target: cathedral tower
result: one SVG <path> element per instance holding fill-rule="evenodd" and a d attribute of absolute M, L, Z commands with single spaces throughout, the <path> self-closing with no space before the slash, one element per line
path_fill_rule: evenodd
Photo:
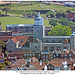
<path fill-rule="evenodd" d="M 43 19 L 40 15 L 40 12 L 38 12 L 37 14 L 37 18 L 36 16 L 34 20 L 33 33 L 33 39 L 35 40 L 37 38 L 41 40 L 43 40 L 43 37 L 45 33 L 43 32 L 45 32 L 45 28 L 43 23 Z"/>

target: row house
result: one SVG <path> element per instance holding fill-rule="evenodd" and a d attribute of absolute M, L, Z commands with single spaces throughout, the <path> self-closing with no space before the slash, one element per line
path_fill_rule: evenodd
<path fill-rule="evenodd" d="M 13 60 L 14 61 L 17 59 L 22 59 L 22 58 L 26 59 L 31 58 L 33 57 L 39 59 L 37 60 L 42 60 L 43 62 L 48 61 L 50 61 L 50 57 L 51 57 L 49 52 L 37 52 L 25 51 L 15 51 L 13 52 L 8 54 L 7 59 L 11 61 Z"/>
<path fill-rule="evenodd" d="M 58 50 L 53 51 L 53 58 L 57 58 L 68 59 L 74 58 L 74 55 L 72 50 L 69 51 L 65 49 L 62 51 L 60 50 L 56 51 Z"/>
<path fill-rule="evenodd" d="M 72 63 L 70 59 L 60 59 L 56 58 L 48 62 L 47 66 L 47 70 L 70 70 L 71 66 Z"/>
<path fill-rule="evenodd" d="M 0 36 L 12 36 L 12 32 L 10 31 L 0 31 Z"/>
<path fill-rule="evenodd" d="M 6 25 L 6 31 L 18 32 L 19 31 L 22 33 L 33 33 L 33 24 L 15 24 L 11 25 Z"/>
<path fill-rule="evenodd" d="M 43 62 L 51 60 L 50 59 L 49 52 L 41 52 L 41 58 Z"/>
<path fill-rule="evenodd" d="M 6 70 L 43 70 L 45 66 L 44 62 L 40 61 L 37 61 L 39 60 L 35 57 L 31 57 L 33 58 L 25 59 L 21 58 L 23 59 L 19 59 L 14 62 L 10 65 L 6 67 Z"/>

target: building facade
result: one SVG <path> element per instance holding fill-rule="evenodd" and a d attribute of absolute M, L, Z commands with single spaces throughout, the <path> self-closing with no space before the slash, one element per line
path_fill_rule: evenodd
<path fill-rule="evenodd" d="M 28 27 L 28 29 L 23 27 L 24 26 L 26 25 L 17 25 L 19 27 L 22 27 L 24 29 L 19 28 L 20 32 L 22 29 L 22 33 L 24 31 L 24 33 L 27 33 L 29 32 L 33 33 L 33 41 L 29 43 L 29 48 L 26 50 L 30 49 L 28 50 L 35 51 L 51 51 L 52 52 L 54 50 L 62 50 L 66 49 L 70 51 L 70 49 L 73 49 L 74 51 L 75 47 L 75 32 L 74 32 L 69 36 L 45 36 L 45 27 L 43 23 L 43 19 L 40 15 L 40 13 L 38 13 L 36 18 L 34 20 L 34 25 L 29 26 L 28 24 L 29 29 Z M 9 27 L 9 30 L 14 31 L 12 30 L 16 28 L 18 27 L 13 28 L 15 27 L 14 26 L 16 26 L 15 24 L 13 27 L 11 25 L 7 25 L 7 31 Z M 25 32 L 24 30 L 28 30 L 28 32 L 27 31 Z M 18 50 L 18 48 L 14 49 L 17 50 Z M 25 50 L 27 49 L 22 49 Z M 23 48 L 25 48 L 24 46 Z"/>

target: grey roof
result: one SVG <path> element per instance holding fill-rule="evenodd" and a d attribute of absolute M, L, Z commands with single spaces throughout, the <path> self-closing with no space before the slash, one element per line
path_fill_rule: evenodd
<path fill-rule="evenodd" d="M 70 38 L 70 36 L 45 36 L 42 38 Z"/>

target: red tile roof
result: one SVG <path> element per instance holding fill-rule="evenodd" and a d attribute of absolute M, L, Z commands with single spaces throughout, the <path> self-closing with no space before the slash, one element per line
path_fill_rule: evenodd
<path fill-rule="evenodd" d="M 0 36 L 0 40 L 4 41 L 8 41 L 8 40 L 13 38 L 13 36 Z"/>
<path fill-rule="evenodd" d="M 13 69 L 17 69 L 17 68 L 23 68 L 23 66 L 25 66 L 26 65 L 26 62 L 25 59 L 20 59 L 16 61 L 15 63 L 13 63 L 10 65 L 10 68 L 9 67 L 7 69 L 12 69 L 13 68 Z M 22 66 L 22 65 L 24 65 Z"/>
<path fill-rule="evenodd" d="M 34 62 L 32 61 L 31 60 L 30 65 L 34 65 L 37 69 L 38 70 L 42 70 L 45 66 L 45 65 L 42 61 L 42 65 L 40 65 L 40 62 Z"/>
<path fill-rule="evenodd" d="M 61 67 L 62 66 L 62 62 L 68 61 L 66 62 L 69 64 L 71 64 L 71 60 L 69 59 L 58 59 L 56 58 L 52 60 L 47 64 L 51 64 L 55 67 Z"/>
<path fill-rule="evenodd" d="M 66 18 L 70 18 L 71 20 L 74 19 L 74 13 L 68 13 L 66 17 Z"/>
<path fill-rule="evenodd" d="M 56 2 L 51 2 L 51 4 L 61 5 L 64 6 L 64 3 Z"/>
<path fill-rule="evenodd" d="M 14 36 L 11 40 L 15 43 L 17 43 L 19 41 L 26 39 L 26 41 L 29 36 Z"/>
<path fill-rule="evenodd" d="M 22 46 L 26 43 L 29 38 L 29 42 L 32 41 L 33 41 L 33 37 L 29 36 L 14 36 L 11 40 L 15 43 L 17 43 L 19 40 L 19 44 Z"/>
<path fill-rule="evenodd" d="M 35 57 L 33 57 L 30 59 L 37 61 L 39 60 Z"/>

